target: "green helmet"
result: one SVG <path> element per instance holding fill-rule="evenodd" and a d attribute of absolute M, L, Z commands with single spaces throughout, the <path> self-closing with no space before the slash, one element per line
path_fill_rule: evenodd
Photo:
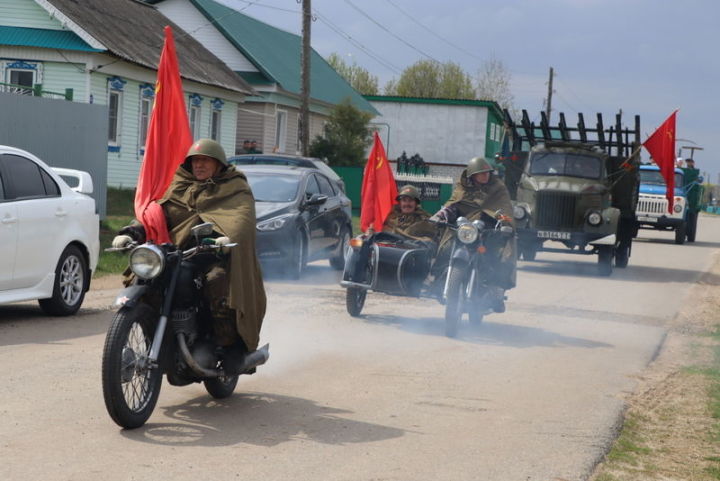
<path fill-rule="evenodd" d="M 494 169 L 487 159 L 483 157 L 474 157 L 468 162 L 467 167 L 467 176 L 470 177 L 474 174 L 479 173 L 488 172 L 492 172 Z"/>
<path fill-rule="evenodd" d="M 406 185 L 401 188 L 396 197 L 396 200 L 399 201 L 401 197 L 405 196 L 413 198 L 420 204 L 420 193 L 417 187 L 410 185 Z"/>
<path fill-rule="evenodd" d="M 227 161 L 226 155 L 224 150 L 220 144 L 214 140 L 210 139 L 199 139 L 192 144 L 187 153 L 185 158 L 185 162 L 188 162 L 191 157 L 195 155 L 205 155 L 213 158 L 220 162 L 223 166 L 227 167 L 229 165 Z"/>

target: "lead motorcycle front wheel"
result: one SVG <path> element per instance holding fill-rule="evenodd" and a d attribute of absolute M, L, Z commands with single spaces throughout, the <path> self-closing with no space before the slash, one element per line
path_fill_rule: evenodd
<path fill-rule="evenodd" d="M 458 326 L 465 309 L 466 273 L 464 269 L 457 267 L 453 267 L 449 274 L 447 292 L 447 296 L 445 308 L 445 333 L 447 337 L 453 338 L 457 336 Z"/>
<path fill-rule="evenodd" d="M 132 307 L 121 307 L 114 316 L 105 341 L 102 364 L 102 382 L 105 405 L 110 416 L 121 428 L 132 429 L 142 426 L 152 414 L 159 395 L 162 378 L 162 370 L 149 366 L 148 359 L 153 340 L 156 312 L 145 304 L 140 303 Z"/>

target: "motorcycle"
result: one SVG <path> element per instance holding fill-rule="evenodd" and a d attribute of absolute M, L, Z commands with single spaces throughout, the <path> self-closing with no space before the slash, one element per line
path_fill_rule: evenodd
<path fill-rule="evenodd" d="M 489 277 L 498 261 L 495 254 L 509 242 L 514 242 L 515 236 L 514 230 L 502 215 L 494 217 L 484 215 L 482 220 L 471 221 L 461 216 L 454 222 L 441 221 L 436 223 L 454 232 L 447 267 L 436 270 L 443 272 L 431 283 L 426 285 L 425 280 L 429 275 L 435 246 L 386 233 L 381 233 L 353 238 L 347 252 L 345 269 L 340 284 L 346 288 L 346 309 L 351 316 L 356 317 L 360 315 L 364 306 L 368 291 L 372 291 L 401 296 L 434 298 L 445 305 L 445 335 L 455 338 L 462 315 L 467 312 L 470 322 L 479 323 L 487 313 L 492 312 L 496 294 L 491 286 Z"/>
<path fill-rule="evenodd" d="M 197 246 L 183 251 L 173 244 L 131 243 L 124 247 L 105 249 L 109 251 L 130 251 L 129 266 L 135 277 L 132 283 L 120 292 L 114 304 L 119 308 L 113 318 L 105 340 L 102 362 L 102 381 L 104 401 L 110 417 L 121 427 L 130 429 L 142 426 L 151 415 L 157 402 L 164 373 L 171 385 L 182 386 L 201 381 L 210 395 L 217 399 L 229 397 L 235 389 L 240 374 L 250 374 L 269 359 L 269 345 L 247 354 L 234 374 L 224 370 L 225 351 L 213 341 L 210 309 L 202 294 L 206 274 L 234 244 L 219 245 L 210 236 L 213 232 L 213 223 L 205 223 L 191 228 Z"/>

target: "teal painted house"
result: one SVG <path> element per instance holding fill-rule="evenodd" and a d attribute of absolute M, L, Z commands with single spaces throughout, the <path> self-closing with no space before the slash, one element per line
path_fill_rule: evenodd
<path fill-rule="evenodd" d="M 301 36 L 274 27 L 212 0 L 145 0 L 157 7 L 161 12 L 194 36 L 197 40 L 249 83 L 260 95 L 247 97 L 246 103 L 239 107 L 237 127 L 238 153 L 244 140 L 256 140 L 264 152 L 298 153 L 301 149 L 298 140 L 301 78 L 300 71 Z M 311 118 L 310 133 L 311 139 L 321 134 L 331 107 L 347 98 L 359 109 L 377 115 L 375 108 L 355 90 L 318 54 L 313 49 L 311 57 L 311 99 L 310 104 Z"/>
<path fill-rule="evenodd" d="M 153 101 L 157 67 L 164 37 L 163 29 L 166 24 L 173 27 L 191 129 L 195 138 L 210 137 L 217 139 L 229 153 L 233 153 L 236 143 L 238 105 L 248 97 L 258 95 L 255 90 L 192 37 L 170 21 L 153 6 L 133 0 L 0 0 L 0 92 L 28 94 L 34 85 L 41 84 L 42 90 L 62 93 L 71 88 L 73 101 L 108 105 L 107 159 L 97 159 L 107 163 L 108 185 L 134 187 L 143 157 L 146 132 Z"/>

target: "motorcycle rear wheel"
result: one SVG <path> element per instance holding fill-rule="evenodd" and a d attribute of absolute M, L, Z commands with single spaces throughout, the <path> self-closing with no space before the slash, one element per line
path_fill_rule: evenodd
<path fill-rule="evenodd" d="M 465 290 L 466 286 L 465 275 L 465 270 L 461 268 L 453 267 L 449 275 L 448 284 L 447 299 L 445 309 L 445 335 L 452 338 L 456 337 L 460 320 L 465 310 Z"/>
<path fill-rule="evenodd" d="M 158 367 L 152 368 L 147 365 L 147 361 L 153 341 L 156 312 L 148 305 L 140 303 L 132 307 L 121 307 L 114 316 L 105 341 L 102 363 L 102 375 L 103 395 L 107 411 L 115 423 L 126 429 L 132 429 L 142 426 L 151 415 L 157 402 L 161 386 L 162 372 Z"/>
<path fill-rule="evenodd" d="M 232 395 L 237 384 L 239 376 L 237 374 L 232 376 L 226 376 L 219 378 L 213 378 L 204 380 L 203 383 L 208 393 L 215 399 L 223 399 Z"/>

